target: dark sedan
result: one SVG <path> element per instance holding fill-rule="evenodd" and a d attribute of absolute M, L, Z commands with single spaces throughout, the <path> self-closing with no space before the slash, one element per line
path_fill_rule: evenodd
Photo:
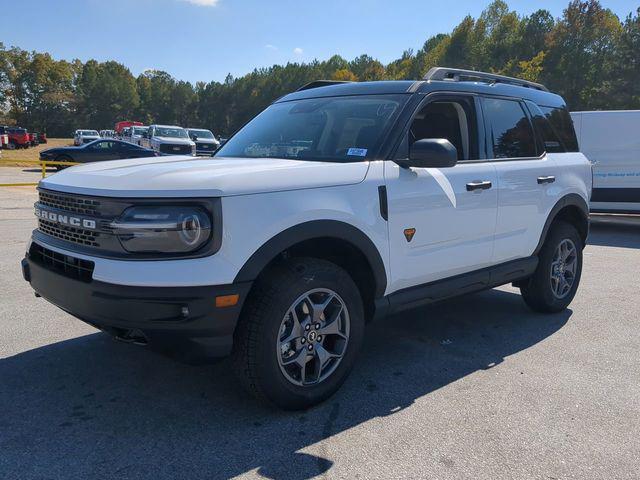
<path fill-rule="evenodd" d="M 45 150 L 40 153 L 40 160 L 48 161 L 85 163 L 121 159 L 151 157 L 158 156 L 157 152 L 128 142 L 111 139 L 101 139 L 79 146 L 72 146 L 53 148 Z M 59 166 L 58 169 L 63 168 L 63 166 Z"/>

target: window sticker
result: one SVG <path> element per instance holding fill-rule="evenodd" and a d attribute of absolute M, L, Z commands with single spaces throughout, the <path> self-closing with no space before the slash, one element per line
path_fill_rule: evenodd
<path fill-rule="evenodd" d="M 353 147 L 348 149 L 347 154 L 349 156 L 356 156 L 365 157 L 367 154 L 368 149 L 362 148 L 353 148 Z"/>

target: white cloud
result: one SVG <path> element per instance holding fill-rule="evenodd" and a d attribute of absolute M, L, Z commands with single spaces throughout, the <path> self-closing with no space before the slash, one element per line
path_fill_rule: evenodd
<path fill-rule="evenodd" d="M 299 47 L 297 47 L 293 49 L 293 53 L 296 55 L 302 55 L 303 53 L 303 49 Z"/>
<path fill-rule="evenodd" d="M 217 5 L 219 1 L 220 0 L 181 0 L 190 3 L 194 5 L 201 6 L 213 7 Z"/>
<path fill-rule="evenodd" d="M 267 44 L 263 47 L 269 50 L 276 51 L 278 50 L 278 47 L 274 46 L 276 45 L 269 44 Z"/>

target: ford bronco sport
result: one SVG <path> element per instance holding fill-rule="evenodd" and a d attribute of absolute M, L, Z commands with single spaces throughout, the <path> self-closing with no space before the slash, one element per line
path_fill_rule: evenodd
<path fill-rule="evenodd" d="M 377 317 L 458 295 L 511 283 L 520 288 L 525 303 L 537 312 L 557 312 L 568 306 L 578 289 L 588 228 L 588 203 L 592 185 L 591 165 L 579 151 L 563 98 L 532 82 L 476 72 L 436 67 L 421 81 L 392 81 L 356 83 L 314 82 L 277 100 L 233 136 L 210 160 L 183 156 L 122 160 L 73 167 L 41 180 L 35 211 L 38 221 L 23 263 L 23 273 L 37 294 L 84 321 L 120 339 L 191 357 L 230 356 L 242 384 L 257 396 L 285 409 L 305 408 L 329 397 L 344 381 L 355 363 L 366 323 Z M 549 115 L 565 118 L 561 132 Z"/>

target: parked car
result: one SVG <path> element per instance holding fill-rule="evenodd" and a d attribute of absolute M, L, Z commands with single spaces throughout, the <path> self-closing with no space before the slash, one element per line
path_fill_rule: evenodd
<path fill-rule="evenodd" d="M 143 126 L 143 122 L 131 121 L 121 121 L 116 123 L 114 129 L 116 137 L 117 136 L 121 136 L 122 134 L 122 130 L 127 127 L 136 126 Z"/>
<path fill-rule="evenodd" d="M 41 180 L 35 211 L 38 222 L 22 264 L 23 273 L 37 294 L 80 319 L 120 339 L 188 357 L 232 355 L 231 364 L 242 384 L 259 398 L 287 409 L 303 409 L 326 399 L 340 387 L 355 364 L 367 322 L 375 318 L 460 295 L 511 283 L 520 289 L 525 303 L 537 313 L 560 312 L 570 304 L 578 288 L 588 227 L 588 203 L 592 185 L 591 163 L 577 150 L 572 122 L 563 123 L 558 133 L 541 108 L 566 111 L 564 99 L 536 83 L 480 72 L 438 68 L 430 70 L 423 81 L 314 82 L 277 100 L 232 136 L 213 158 L 191 161 L 186 157 L 130 160 L 72 168 Z M 176 138 L 162 131 L 178 127 L 151 126 L 162 138 Z M 548 147 L 559 136 L 574 141 Z"/>
<path fill-rule="evenodd" d="M 100 138 L 99 133 L 95 130 L 86 130 L 80 129 L 75 131 L 74 138 L 74 145 L 77 146 L 88 143 L 92 142 Z"/>
<path fill-rule="evenodd" d="M 102 130 L 99 132 L 101 138 L 115 138 L 115 131 L 113 130 Z"/>
<path fill-rule="evenodd" d="M 594 183 L 590 206 L 593 213 L 640 213 L 640 109 L 631 111 L 595 111 L 571 112 L 581 151 L 593 164 Z"/>
<path fill-rule="evenodd" d="M 33 147 L 39 145 L 40 142 L 39 141 L 38 133 L 36 132 L 30 132 L 29 135 L 29 146 Z"/>
<path fill-rule="evenodd" d="M 123 129 L 123 140 L 139 145 L 141 144 L 141 140 L 144 136 L 144 134 L 148 131 L 149 127 L 145 126 L 134 126 Z"/>
<path fill-rule="evenodd" d="M 178 126 L 162 125 L 151 125 L 141 139 L 141 145 L 163 154 L 174 155 L 195 155 L 196 151 L 195 143 L 190 139 L 187 131 L 183 128 Z"/>
<path fill-rule="evenodd" d="M 8 139 L 8 143 L 6 148 L 13 150 L 13 149 L 24 148 L 28 148 L 30 144 L 30 138 L 28 133 L 26 129 L 17 127 L 0 126 L 0 134 L 7 135 Z"/>
<path fill-rule="evenodd" d="M 206 129 L 186 128 L 190 138 L 195 142 L 197 155 L 211 155 L 220 147 L 220 143 L 211 131 Z"/>
<path fill-rule="evenodd" d="M 134 158 L 139 158 L 154 157 L 159 155 L 157 152 L 126 142 L 114 139 L 99 139 L 92 142 L 77 146 L 58 147 L 44 150 L 40 153 L 40 159 L 47 161 L 86 163 L 110 160 Z"/>

